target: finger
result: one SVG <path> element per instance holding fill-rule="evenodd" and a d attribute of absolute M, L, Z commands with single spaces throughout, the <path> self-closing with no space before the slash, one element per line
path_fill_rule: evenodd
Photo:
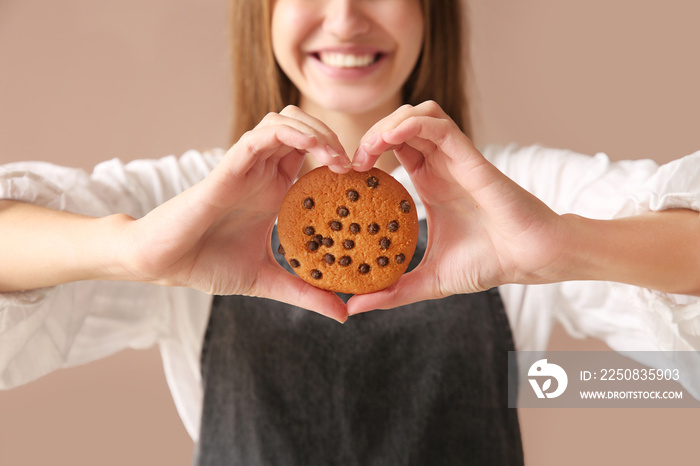
<path fill-rule="evenodd" d="M 394 152 L 399 162 L 406 170 L 410 177 L 417 169 L 419 169 L 425 161 L 424 153 L 407 144 L 402 144 L 395 149 Z"/>
<path fill-rule="evenodd" d="M 288 125 L 279 125 L 259 127 L 244 134 L 239 140 L 229 151 L 224 158 L 224 164 L 233 175 L 244 176 L 258 161 L 263 161 L 279 151 L 282 146 L 288 147 L 283 152 L 295 150 L 307 151 L 317 145 L 318 141 L 316 136 Z"/>
<path fill-rule="evenodd" d="M 420 265 L 414 270 L 404 275 L 392 286 L 383 290 L 373 293 L 352 296 L 347 304 L 347 309 L 348 315 L 353 315 L 377 309 L 390 309 L 421 301 L 436 299 L 442 297 L 437 286 L 435 286 L 434 273 L 426 271 L 426 266 Z"/>
<path fill-rule="evenodd" d="M 434 144 L 435 148 L 458 164 L 473 161 L 480 163 L 485 160 L 469 139 L 452 120 L 425 116 L 412 116 L 404 121 L 395 128 L 382 134 L 381 141 L 388 145 L 397 144 L 405 141 L 426 153 L 431 151 L 426 147 L 418 147 L 422 142 Z M 380 146 L 375 150 L 381 150 Z"/>
<path fill-rule="evenodd" d="M 383 134 L 392 130 L 398 126 L 408 118 L 416 116 L 429 116 L 434 118 L 450 120 L 449 118 L 439 106 L 438 104 L 432 101 L 428 101 L 416 106 L 404 105 L 388 116 L 381 120 L 371 127 L 363 137 L 356 153 L 353 158 L 353 168 L 358 171 L 365 171 L 371 168 L 382 153 L 388 150 L 394 149 L 396 145 L 401 143 L 388 143 L 382 138 Z"/>
<path fill-rule="evenodd" d="M 434 119 L 430 117 L 417 116 L 408 118 L 396 128 L 382 135 L 382 140 L 386 139 L 385 144 L 393 144 L 407 139 L 405 144 L 418 145 L 417 141 L 423 140 L 435 144 L 435 150 L 423 153 L 430 158 L 432 167 L 442 166 L 446 170 L 441 173 L 443 177 L 449 173 L 450 178 L 479 202 L 489 206 L 497 197 L 493 197 L 491 189 L 514 185 L 512 181 L 485 158 L 476 148 L 465 134 L 450 120 Z"/>
<path fill-rule="evenodd" d="M 379 156 L 389 150 L 393 150 L 400 162 L 410 173 L 422 165 L 425 159 L 425 154 L 430 154 L 434 153 L 437 147 L 434 142 L 417 136 L 419 131 L 412 126 L 413 131 L 396 132 L 395 130 L 379 135 L 369 144 L 359 150 L 364 153 L 364 164 L 357 163 L 355 169 L 359 171 L 367 164 L 374 163 Z M 406 126 L 403 122 L 398 128 L 402 128 Z M 384 138 L 385 134 L 391 135 L 391 138 Z M 367 169 L 372 168 L 369 165 Z"/>
<path fill-rule="evenodd" d="M 336 133 L 324 123 L 318 119 L 310 115 L 294 105 L 289 105 L 282 110 L 279 114 L 280 117 L 287 118 L 282 122 L 294 126 L 303 131 L 311 131 L 319 137 L 319 143 L 314 150 L 309 151 L 319 163 L 326 165 L 333 171 L 340 173 L 345 173 L 349 171 L 351 162 Z M 330 162 L 328 161 L 327 156 L 331 157 Z"/>
<path fill-rule="evenodd" d="M 303 123 L 309 127 L 314 129 L 318 134 L 323 136 L 323 140 L 327 143 L 329 152 L 337 154 L 339 156 L 344 158 L 344 162 L 351 163 L 336 133 L 322 121 L 312 116 L 293 105 L 289 105 L 280 112 L 280 115 L 290 117 Z"/>
<path fill-rule="evenodd" d="M 373 125 L 365 134 L 360 141 L 358 148 L 353 156 L 352 164 L 355 171 L 366 171 L 372 168 L 382 153 L 373 152 L 369 150 L 377 141 L 380 137 L 381 133 L 392 129 L 407 117 L 413 110 L 413 106 L 407 104 L 400 107 L 394 112 Z"/>
<path fill-rule="evenodd" d="M 246 132 L 230 151 L 235 162 L 230 165 L 234 173 L 245 174 L 258 162 L 265 161 L 272 156 L 274 162 L 286 155 L 293 149 L 306 151 L 312 154 L 320 164 L 329 166 L 332 170 L 340 173 L 349 171 L 349 160 L 346 155 L 338 154 L 329 142 L 337 146 L 337 137 L 328 135 L 328 130 L 320 130 L 298 119 L 275 113 L 268 113 L 253 130 Z"/>
<path fill-rule="evenodd" d="M 380 142 L 384 144 L 396 144 L 415 139 L 421 140 L 427 143 L 433 143 L 433 148 L 445 149 L 445 145 L 451 136 L 458 134 L 464 134 L 449 120 L 425 116 L 412 116 L 403 121 L 396 127 L 381 134 Z M 373 150 L 379 150 L 382 144 L 377 144 L 379 147 Z"/>
<path fill-rule="evenodd" d="M 360 146 L 366 145 L 370 145 L 377 140 L 376 136 L 382 134 L 395 128 L 407 119 L 413 116 L 431 116 L 437 118 L 448 118 L 441 109 L 435 102 L 429 101 L 416 106 L 405 104 L 392 113 L 373 125 L 366 133 L 360 141 Z"/>
<path fill-rule="evenodd" d="M 294 275 L 286 271 L 276 263 L 261 266 L 256 282 L 257 286 L 254 290 L 254 295 L 279 301 L 316 312 L 342 323 L 346 321 L 348 316 L 345 303 L 334 293 L 315 288 Z"/>
<path fill-rule="evenodd" d="M 296 179 L 306 155 L 303 151 L 292 151 L 280 159 L 278 165 L 280 174 L 281 173 L 289 180 L 290 184 Z"/>

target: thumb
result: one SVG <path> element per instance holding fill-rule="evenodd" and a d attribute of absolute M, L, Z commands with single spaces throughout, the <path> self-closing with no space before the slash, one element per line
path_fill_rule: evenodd
<path fill-rule="evenodd" d="M 357 314 L 377 309 L 389 309 L 421 301 L 443 297 L 439 292 L 439 288 L 435 283 L 435 274 L 427 270 L 429 268 L 419 265 L 416 269 L 404 275 L 393 285 L 383 290 L 377 292 L 354 296 L 347 302 L 347 311 L 349 315 Z"/>
<path fill-rule="evenodd" d="M 348 317 L 345 303 L 334 293 L 317 288 L 310 285 L 294 275 L 288 272 L 275 263 L 262 266 L 258 273 L 256 285 L 253 289 L 254 295 L 275 300 L 313 311 L 342 323 L 346 321 Z"/>

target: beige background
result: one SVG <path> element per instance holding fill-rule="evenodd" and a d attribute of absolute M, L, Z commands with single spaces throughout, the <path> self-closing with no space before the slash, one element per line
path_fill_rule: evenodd
<path fill-rule="evenodd" d="M 226 0 L 122 0 L 111 2 L 95 0 L 0 0 L 0 163 L 37 158 L 86 169 L 106 158 L 153 158 L 194 148 L 226 146 L 230 114 Z M 654 158 L 663 162 L 700 149 L 697 134 L 700 101 L 698 56 L 700 4 L 694 0 L 586 0 L 491 0 L 472 2 L 475 89 L 478 97 L 476 142 L 538 143 L 590 153 L 605 151 L 614 158 Z M 58 371 L 36 382 L 0 394 L 0 465 L 116 465 L 189 464 L 193 446 L 178 418 L 164 380 L 157 349 L 136 352 L 129 350 L 86 366 Z M 693 449 L 700 412 L 693 410 L 522 410 L 521 416 L 528 465 L 698 464 Z M 594 349 L 604 347 L 598 342 L 572 340 L 557 329 L 551 347 L 558 349 Z"/>

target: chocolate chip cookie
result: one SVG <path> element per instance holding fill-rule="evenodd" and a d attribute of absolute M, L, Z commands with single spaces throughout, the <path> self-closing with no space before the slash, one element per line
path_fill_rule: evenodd
<path fill-rule="evenodd" d="M 346 174 L 337 174 L 324 167 L 319 167 L 300 178 L 291 188 L 281 203 L 278 221 L 280 251 L 298 276 L 318 288 L 342 293 L 361 294 L 381 290 L 393 284 L 406 270 L 415 250 L 418 236 L 418 219 L 413 199 L 402 185 L 387 173 L 375 168 L 365 172 L 350 171 Z"/>

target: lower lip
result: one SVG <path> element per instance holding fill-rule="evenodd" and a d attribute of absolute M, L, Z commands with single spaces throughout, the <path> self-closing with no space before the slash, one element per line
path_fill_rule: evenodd
<path fill-rule="evenodd" d="M 311 58 L 312 62 L 325 74 L 331 78 L 345 80 L 355 80 L 364 78 L 374 73 L 377 69 L 381 67 L 386 60 L 386 55 L 382 54 L 376 61 L 369 65 L 364 67 L 338 68 L 324 64 L 320 59 L 312 55 Z"/>

